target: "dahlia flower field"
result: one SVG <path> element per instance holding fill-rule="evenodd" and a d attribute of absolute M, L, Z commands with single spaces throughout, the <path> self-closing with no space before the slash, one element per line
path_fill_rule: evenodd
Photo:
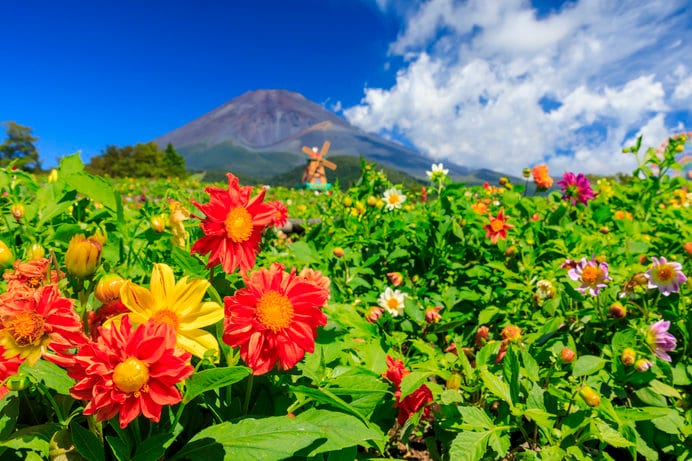
<path fill-rule="evenodd" d="M 686 149 L 687 135 L 676 135 L 657 150 L 640 151 L 640 141 L 621 155 L 635 155 L 640 164 L 630 177 L 617 182 L 572 172 L 553 178 L 545 164 L 524 170 L 521 184 L 507 179 L 477 188 L 451 182 L 443 164 L 431 165 L 429 184 L 419 190 L 406 190 L 364 161 L 361 180 L 345 192 L 325 193 L 245 186 L 230 172 L 227 182 L 206 187 L 195 181 L 110 180 L 88 174 L 77 155 L 66 157 L 47 178 L 12 169 L 0 170 L 2 218 L 0 225 L 0 459 L 109 460 L 452 460 L 692 460 L 692 379 L 690 303 L 692 296 L 692 194 L 689 180 L 677 174 L 676 154 Z"/>

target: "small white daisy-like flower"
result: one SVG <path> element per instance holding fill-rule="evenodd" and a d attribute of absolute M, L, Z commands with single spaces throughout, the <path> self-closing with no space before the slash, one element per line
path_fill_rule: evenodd
<path fill-rule="evenodd" d="M 396 188 L 392 188 L 385 191 L 383 197 L 385 204 L 386 211 L 390 211 L 394 209 L 399 209 L 406 200 L 406 196 L 402 193 Z"/>
<path fill-rule="evenodd" d="M 426 171 L 426 175 L 430 178 L 431 182 L 436 183 L 444 181 L 448 174 L 449 170 L 444 168 L 443 163 L 437 164 L 432 164 L 432 171 Z"/>
<path fill-rule="evenodd" d="M 407 295 L 397 290 L 392 290 L 391 288 L 387 287 L 383 293 L 378 297 L 378 304 L 394 317 L 404 314 L 404 300 Z"/>

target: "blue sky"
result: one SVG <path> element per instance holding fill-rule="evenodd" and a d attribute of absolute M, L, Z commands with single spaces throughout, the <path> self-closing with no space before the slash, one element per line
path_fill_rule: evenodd
<path fill-rule="evenodd" d="M 684 0 L 654 1 L 579 0 L 574 2 L 503 0 L 432 0 L 425 2 L 401 0 L 108 1 L 27 1 L 4 4 L 0 39 L 4 69 L 0 74 L 0 121 L 11 120 L 33 127 L 44 166 L 53 166 L 58 157 L 80 150 L 85 161 L 110 144 L 123 145 L 149 141 L 184 124 L 249 90 L 279 88 L 295 91 L 339 113 L 359 127 L 407 142 L 437 159 L 450 159 L 460 164 L 518 174 L 524 166 L 547 162 L 555 175 L 567 170 L 600 173 L 632 170 L 633 164 L 618 151 L 641 132 L 654 147 L 674 132 L 692 129 L 692 65 L 689 60 L 692 13 Z"/>

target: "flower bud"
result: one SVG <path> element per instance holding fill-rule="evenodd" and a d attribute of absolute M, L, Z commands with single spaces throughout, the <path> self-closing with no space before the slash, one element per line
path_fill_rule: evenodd
<path fill-rule="evenodd" d="M 51 170 L 47 178 L 47 182 L 51 183 L 56 182 L 57 182 L 58 178 L 58 172 L 55 168 Z"/>
<path fill-rule="evenodd" d="M 511 245 L 505 249 L 505 256 L 509 258 L 510 258 L 516 255 L 518 251 L 517 247 L 515 245 Z"/>
<path fill-rule="evenodd" d="M 620 358 L 622 363 L 626 366 L 630 366 L 634 364 L 636 359 L 636 351 L 631 348 L 627 348 L 623 350 L 623 351 Z"/>
<path fill-rule="evenodd" d="M 4 241 L 0 240 L 0 267 L 6 267 L 11 265 L 14 261 L 14 256 L 12 252 L 9 248 Z"/>
<path fill-rule="evenodd" d="M 599 405 L 601 400 L 599 395 L 589 386 L 583 386 L 580 391 L 580 395 L 589 407 L 595 407 Z"/>
<path fill-rule="evenodd" d="M 377 306 L 372 306 L 368 311 L 365 316 L 367 321 L 371 323 L 376 323 L 379 319 L 383 315 L 384 309 L 381 308 Z"/>
<path fill-rule="evenodd" d="M 344 207 L 348 208 L 352 206 L 353 202 L 352 198 L 348 196 L 347 196 L 343 198 L 342 203 Z"/>
<path fill-rule="evenodd" d="M 366 202 L 368 206 L 374 207 L 377 203 L 377 198 L 373 196 L 369 196 Z"/>
<path fill-rule="evenodd" d="M 9 377 L 5 384 L 8 390 L 13 391 L 21 391 L 26 389 L 31 383 L 30 377 L 27 375 L 22 373 L 18 373 Z"/>
<path fill-rule="evenodd" d="M 505 186 L 509 181 L 507 177 L 502 177 L 499 179 L 499 183 L 501 186 Z"/>
<path fill-rule="evenodd" d="M 634 365 L 635 369 L 640 372 L 644 372 L 648 370 L 652 367 L 652 362 L 647 359 L 644 358 L 637 360 Z"/>
<path fill-rule="evenodd" d="M 446 387 L 449 389 L 453 390 L 457 390 L 461 387 L 462 377 L 459 373 L 452 373 L 449 379 L 447 379 L 446 383 Z"/>
<path fill-rule="evenodd" d="M 45 249 L 40 244 L 34 243 L 28 248 L 26 256 L 27 260 L 34 261 L 45 257 Z"/>
<path fill-rule="evenodd" d="M 160 216 L 155 216 L 150 219 L 150 225 L 153 230 L 158 233 L 162 233 L 165 229 L 165 223 L 164 219 Z"/>
<path fill-rule="evenodd" d="M 504 327 L 501 333 L 503 340 L 508 341 L 512 341 L 516 342 L 516 341 L 520 340 L 522 332 L 521 328 L 517 326 L 511 325 L 507 325 L 509 326 Z"/>
<path fill-rule="evenodd" d="M 475 337 L 475 344 L 478 348 L 482 346 L 487 342 L 489 333 L 489 328 L 486 326 L 480 326 L 477 330 Z"/>
<path fill-rule="evenodd" d="M 428 324 L 436 323 L 440 321 L 442 317 L 439 313 L 439 312 L 442 308 L 442 306 L 437 306 L 435 307 L 431 307 L 426 309 L 425 314 L 425 319 Z"/>
<path fill-rule="evenodd" d="M 126 282 L 126 280 L 116 274 L 111 273 L 101 277 L 95 288 L 94 294 L 98 300 L 105 304 L 115 301 L 120 299 L 120 289 Z"/>
<path fill-rule="evenodd" d="M 563 363 L 569 363 L 573 362 L 576 356 L 575 352 L 571 349 L 566 347 L 562 349 L 560 354 L 560 358 Z"/>
<path fill-rule="evenodd" d="M 83 234 L 77 234 L 70 241 L 65 257 L 65 263 L 68 273 L 69 273 L 81 279 L 85 279 L 94 274 L 99 263 L 102 247 L 101 243 L 94 237 L 85 238 Z"/>
<path fill-rule="evenodd" d="M 25 208 L 23 204 L 19 203 L 11 205 L 10 210 L 12 215 L 17 222 L 19 222 L 23 217 L 25 212 Z"/>
<path fill-rule="evenodd" d="M 395 287 L 399 287 L 403 282 L 403 275 L 399 272 L 390 272 L 386 274 L 389 280 Z"/>
<path fill-rule="evenodd" d="M 618 318 L 622 318 L 626 317 L 627 311 L 625 307 L 621 303 L 617 302 L 615 302 L 610 306 L 609 310 L 609 314 L 611 317 Z"/>
<path fill-rule="evenodd" d="M 337 247 L 333 249 L 333 255 L 339 258 L 343 257 L 344 253 L 344 252 L 343 248 L 339 247 Z"/>
<path fill-rule="evenodd" d="M 531 169 L 527 167 L 522 170 L 522 176 L 527 179 L 530 178 L 531 174 Z"/>
<path fill-rule="evenodd" d="M 690 242 L 686 242 L 683 246 L 684 250 L 688 253 L 689 256 L 692 256 L 692 241 Z"/>

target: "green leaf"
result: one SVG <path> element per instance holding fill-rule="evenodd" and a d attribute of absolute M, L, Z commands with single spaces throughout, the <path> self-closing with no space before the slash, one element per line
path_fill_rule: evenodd
<path fill-rule="evenodd" d="M 104 179 L 98 176 L 94 176 L 84 172 L 67 175 L 63 178 L 68 187 L 84 195 L 101 204 L 108 209 L 115 212 L 118 208 L 118 203 L 121 197 L 114 190 L 110 183 Z"/>
<path fill-rule="evenodd" d="M 514 348 L 511 344 L 507 349 L 507 353 L 503 361 L 503 375 L 506 381 L 509 385 L 510 395 L 512 401 L 519 401 L 519 369 L 520 369 L 518 357 Z"/>
<path fill-rule="evenodd" d="M 525 372 L 527 377 L 532 381 L 537 382 L 540 378 L 540 369 L 538 363 L 528 351 L 522 348 L 521 352 L 521 356 L 524 367 Z"/>
<path fill-rule="evenodd" d="M 49 423 L 41 425 L 26 427 L 12 433 L 10 438 L 6 440 L 0 441 L 0 447 L 7 447 L 15 450 L 24 449 L 28 449 L 36 451 L 40 453 L 47 453 L 49 449 L 49 441 L 54 433 L 61 429 L 61 426 L 55 423 Z"/>
<path fill-rule="evenodd" d="M 489 306 L 480 311 L 478 315 L 478 324 L 483 325 L 490 324 L 494 317 L 499 313 L 499 309 L 495 306 Z"/>
<path fill-rule="evenodd" d="M 262 461 L 283 460 L 290 457 L 300 450 L 310 445 L 317 440 L 325 438 L 320 429 L 313 424 L 286 416 L 278 416 L 259 419 L 244 419 L 235 424 L 226 422 L 208 427 L 194 436 L 172 459 L 202 459 L 231 461 L 240 460 L 255 460 Z"/>
<path fill-rule="evenodd" d="M 120 438 L 112 436 L 105 436 L 106 440 L 111 448 L 112 451 L 117 461 L 130 461 L 130 450 L 128 444 Z"/>
<path fill-rule="evenodd" d="M 84 165 L 80 157 L 80 151 L 75 153 L 64 157 L 60 160 L 59 166 L 58 173 L 60 180 L 66 176 L 84 171 Z"/>
<path fill-rule="evenodd" d="M 655 392 L 661 395 L 668 397 L 673 397 L 678 399 L 682 398 L 679 392 L 674 388 L 670 386 L 665 384 L 658 380 L 653 380 L 649 382 L 649 384 Z"/>
<path fill-rule="evenodd" d="M 313 408 L 295 417 L 299 421 L 311 424 L 320 429 L 321 433 L 328 439 L 318 447 L 311 451 L 309 456 L 315 456 L 321 453 L 340 450 L 351 447 L 364 446 L 366 441 L 372 441 L 379 450 L 383 451 L 386 438 L 382 432 L 367 426 L 362 422 L 356 418 L 350 415 L 342 413 Z"/>
<path fill-rule="evenodd" d="M 541 452 L 541 461 L 561 461 L 565 459 L 565 451 L 560 448 L 556 446 L 549 446 L 545 447 L 542 447 Z"/>
<path fill-rule="evenodd" d="M 680 433 L 684 430 L 685 424 L 685 419 L 681 415 L 674 411 L 671 411 L 669 415 L 653 419 L 651 421 L 655 426 L 658 429 L 666 433 L 676 435 Z"/>
<path fill-rule="evenodd" d="M 70 426 L 70 428 L 72 439 L 77 450 L 83 457 L 91 461 L 104 461 L 105 457 L 103 444 L 95 434 L 78 424 L 73 422 Z"/>
<path fill-rule="evenodd" d="M 461 415 L 463 428 L 476 430 L 483 429 L 491 429 L 495 426 L 492 421 L 485 411 L 480 408 L 476 407 L 461 406 L 457 408 Z"/>
<path fill-rule="evenodd" d="M 188 403 L 197 396 L 207 391 L 230 385 L 240 381 L 251 374 L 251 369 L 246 367 L 236 366 L 237 367 L 214 368 L 200 371 L 194 374 L 186 381 L 186 385 L 184 398 L 184 402 Z"/>
<path fill-rule="evenodd" d="M 415 371 L 410 373 L 403 377 L 400 387 L 401 393 L 401 400 L 412 393 L 428 380 L 432 373 L 428 372 L 419 372 Z"/>
<path fill-rule="evenodd" d="M 605 366 L 605 360 L 600 357 L 595 356 L 591 355 L 582 355 L 576 360 L 574 364 L 572 373 L 574 377 L 584 376 L 593 374 L 601 369 Z"/>
<path fill-rule="evenodd" d="M 0 400 L 0 440 L 6 439 L 14 431 L 19 413 L 19 399 L 13 394 L 8 394 Z"/>
<path fill-rule="evenodd" d="M 488 371 L 486 367 L 480 369 L 480 375 L 485 385 L 490 392 L 508 403 L 511 407 L 513 404 L 509 385 L 498 377 Z"/>
<path fill-rule="evenodd" d="M 316 264 L 320 263 L 320 256 L 309 244 L 304 241 L 298 241 L 289 245 L 289 250 L 294 259 L 298 262 L 304 264 Z"/>
<path fill-rule="evenodd" d="M 458 434 L 452 442 L 449 454 L 451 459 L 458 461 L 480 461 L 483 457 L 487 449 L 488 440 L 492 432 L 488 431 L 478 432 L 466 431 Z"/>
<path fill-rule="evenodd" d="M 667 407 L 668 404 L 666 398 L 660 394 L 654 391 L 653 388 L 647 386 L 647 387 L 642 388 L 635 391 L 635 395 L 643 402 L 648 405 L 659 407 Z"/>
<path fill-rule="evenodd" d="M 635 444 L 625 438 L 616 430 L 609 425 L 603 422 L 596 422 L 595 425 L 598 430 L 600 440 L 614 447 L 621 448 L 632 446 Z"/>
<path fill-rule="evenodd" d="M 165 452 L 167 446 L 167 442 L 175 437 L 174 434 L 158 434 L 147 438 L 139 445 L 137 447 L 135 454 L 131 461 L 156 461 L 160 459 Z"/>
<path fill-rule="evenodd" d="M 54 390 L 60 394 L 66 395 L 70 395 L 70 388 L 75 385 L 75 381 L 69 377 L 66 370 L 51 362 L 44 360 L 39 360 L 31 367 L 26 361 L 22 365 L 20 369 L 35 378 L 44 382 L 47 387 Z"/>
<path fill-rule="evenodd" d="M 544 433 L 550 436 L 553 426 L 553 420 L 554 416 L 546 411 L 534 408 L 532 409 L 528 409 L 523 412 L 524 416 L 530 420 L 534 422 L 542 429 Z"/>

